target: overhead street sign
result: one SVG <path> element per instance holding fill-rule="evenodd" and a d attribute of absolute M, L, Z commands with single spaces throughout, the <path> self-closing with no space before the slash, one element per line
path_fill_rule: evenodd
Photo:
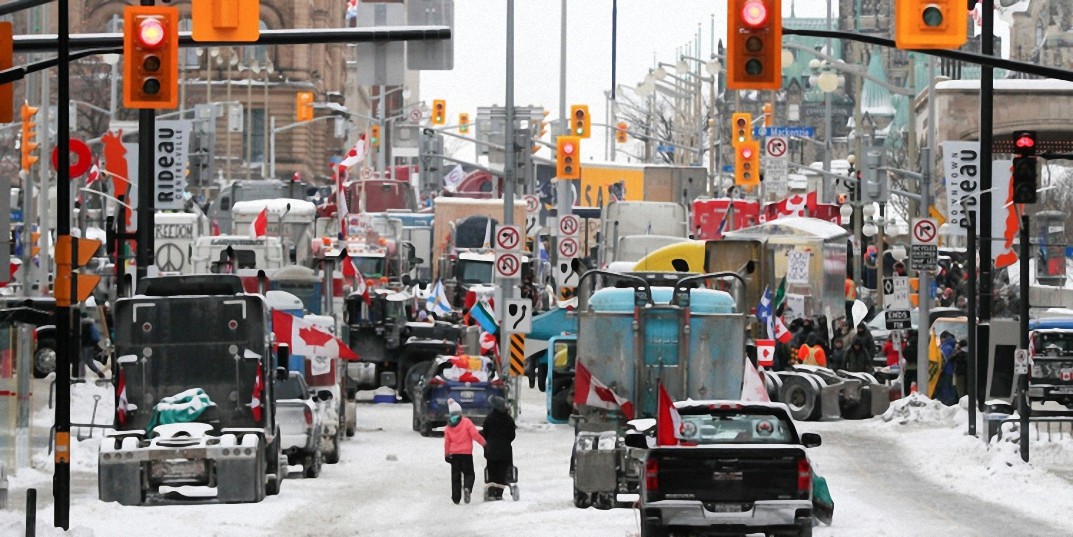
<path fill-rule="evenodd" d="M 790 138 L 788 137 L 810 138 L 814 137 L 815 129 L 811 127 L 796 127 L 774 126 L 763 128 L 757 127 L 754 132 L 759 136 L 769 137 L 773 136 Z"/>

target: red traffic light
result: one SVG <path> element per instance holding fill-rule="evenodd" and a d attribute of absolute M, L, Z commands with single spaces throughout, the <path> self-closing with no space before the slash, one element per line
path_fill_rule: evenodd
<path fill-rule="evenodd" d="M 753 152 L 751 147 L 741 147 L 741 157 L 744 159 L 751 159 L 753 155 Z"/>
<path fill-rule="evenodd" d="M 147 48 L 156 48 L 161 46 L 165 40 L 165 32 L 164 27 L 160 20 L 156 18 L 145 18 L 140 21 L 137 35 L 140 46 Z"/>
<path fill-rule="evenodd" d="M 564 143 L 561 148 L 562 152 L 565 154 L 570 155 L 574 153 L 574 145 L 570 143 Z"/>
<path fill-rule="evenodd" d="M 1016 140 L 1015 144 L 1017 148 L 1022 149 L 1033 149 L 1035 146 L 1035 139 L 1029 136 L 1021 136 Z"/>
<path fill-rule="evenodd" d="M 767 8 L 761 0 L 748 0 L 742 8 L 741 16 L 741 20 L 748 26 L 752 28 L 758 28 L 766 22 L 768 15 Z"/>

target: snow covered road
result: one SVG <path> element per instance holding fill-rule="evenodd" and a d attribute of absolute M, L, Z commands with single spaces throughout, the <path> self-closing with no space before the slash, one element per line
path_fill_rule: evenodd
<path fill-rule="evenodd" d="M 320 479 L 293 478 L 285 481 L 281 494 L 258 504 L 221 505 L 214 501 L 174 502 L 141 507 L 124 507 L 97 501 L 95 470 L 97 442 L 87 441 L 76 447 L 70 535 L 139 537 L 232 536 L 250 535 L 299 537 L 332 535 L 421 536 L 527 536 L 572 535 L 622 537 L 639 535 L 636 511 L 628 509 L 606 511 L 574 509 L 568 468 L 572 428 L 545 424 L 542 393 L 525 390 L 515 456 L 520 475 L 521 500 L 484 503 L 477 492 L 471 505 L 455 505 L 450 501 L 448 465 L 443 461 L 442 437 L 424 438 L 412 431 L 410 405 L 360 405 L 358 435 L 344 444 L 341 464 L 326 465 Z M 807 423 L 801 429 L 822 433 L 825 445 L 811 451 L 819 469 L 828 480 L 836 503 L 834 526 L 816 528 L 817 537 L 871 535 L 928 537 L 1014 535 L 1053 536 L 1073 534 L 1073 523 L 1054 515 L 1073 509 L 1073 485 L 1050 472 L 1049 467 L 1065 467 L 1073 456 L 1073 441 L 1036 446 L 1033 465 L 1021 465 L 1006 444 L 991 446 L 963 434 L 964 412 L 925 405 L 904 409 L 890 421 Z M 41 501 L 38 535 L 63 535 L 49 527 L 52 517 L 50 478 L 47 457 L 38 457 L 45 471 L 23 470 L 13 483 L 16 488 L 37 487 Z M 0 535 L 21 535 L 21 512 L 0 512 Z M 478 483 L 484 464 L 477 450 Z"/>

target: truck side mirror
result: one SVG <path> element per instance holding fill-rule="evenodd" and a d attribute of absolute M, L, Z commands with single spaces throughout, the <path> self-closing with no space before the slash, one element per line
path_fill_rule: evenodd
<path fill-rule="evenodd" d="M 822 441 L 820 435 L 816 433 L 803 433 L 801 436 L 801 440 L 802 444 L 807 448 L 817 447 L 821 445 Z"/>
<path fill-rule="evenodd" d="M 319 390 L 316 394 L 317 399 L 320 401 L 328 401 L 333 399 L 333 393 L 329 390 Z"/>
<path fill-rule="evenodd" d="M 648 449 L 648 444 L 645 435 L 641 433 L 631 432 L 633 433 L 627 433 L 624 439 L 625 446 L 633 448 Z"/>
<path fill-rule="evenodd" d="M 403 274 L 401 278 L 401 281 L 404 286 L 408 286 L 411 284 L 412 280 L 411 276 L 408 274 Z"/>
<path fill-rule="evenodd" d="M 288 372 L 287 368 L 281 366 L 276 368 L 276 379 L 280 381 L 285 381 L 288 377 Z"/>

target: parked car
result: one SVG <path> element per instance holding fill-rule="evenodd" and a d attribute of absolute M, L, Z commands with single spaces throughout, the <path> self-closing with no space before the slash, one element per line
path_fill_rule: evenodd
<path fill-rule="evenodd" d="M 446 426 L 448 417 L 448 399 L 453 399 L 461 406 L 463 416 L 467 417 L 480 427 L 491 408 L 490 397 L 495 396 L 505 397 L 505 385 L 498 376 L 493 362 L 487 357 L 471 355 L 439 356 L 431 362 L 425 373 L 418 379 L 413 402 L 413 429 L 428 437 L 434 428 Z"/>
<path fill-rule="evenodd" d="M 289 465 L 303 465 L 303 476 L 311 479 L 319 476 L 322 464 L 321 442 L 323 425 L 321 421 L 322 412 L 317 409 L 318 401 L 331 401 L 332 393 L 327 390 L 320 390 L 315 397 L 311 396 L 302 374 L 298 372 L 289 372 L 284 368 L 279 368 L 275 379 L 276 409 L 276 419 L 280 429 L 282 451 L 287 457 Z"/>

